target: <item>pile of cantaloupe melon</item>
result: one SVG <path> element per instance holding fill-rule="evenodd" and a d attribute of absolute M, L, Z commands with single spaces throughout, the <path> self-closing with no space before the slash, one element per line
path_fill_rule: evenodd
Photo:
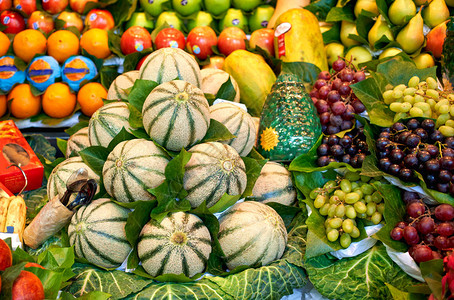
<path fill-rule="evenodd" d="M 256 122 L 244 109 L 232 102 L 221 102 L 210 107 L 204 93 L 217 93 L 222 84 L 230 78 L 229 74 L 220 70 L 205 70 L 201 72 L 195 60 L 181 49 L 165 48 L 155 52 L 147 58 L 139 72 L 132 71 L 119 76 L 112 84 L 108 93 L 108 100 L 119 100 L 105 105 L 94 113 L 87 128 L 81 129 L 70 137 L 67 144 L 67 159 L 58 165 L 51 174 L 48 183 L 48 197 L 52 198 L 64 192 L 68 178 L 81 167 L 86 167 L 90 179 L 101 180 L 108 194 L 117 202 L 128 203 L 140 200 L 151 200 L 154 196 L 147 191 L 157 187 L 166 180 L 165 169 L 171 158 L 166 150 L 179 151 L 185 147 L 192 155 L 185 167 L 183 186 L 188 194 L 186 198 L 194 209 L 205 201 L 208 208 L 214 206 L 225 193 L 229 195 L 242 195 L 247 185 L 246 167 L 241 157 L 248 155 L 256 142 L 257 129 Z M 277 202 L 286 205 L 294 205 L 296 194 L 289 171 L 280 163 L 268 162 L 263 168 L 253 188 L 254 201 L 238 202 L 221 214 L 218 239 L 225 255 L 224 260 L 229 269 L 244 265 L 267 264 L 281 257 L 287 244 L 287 233 L 283 220 L 275 210 L 264 203 Z M 169 213 L 160 223 L 152 219 L 142 229 L 137 247 L 142 266 L 152 276 L 167 274 L 183 274 L 190 277 L 204 272 L 212 249 L 213 238 L 202 220 L 196 215 L 186 212 Z M 70 241 L 77 255 L 96 265 L 107 268 L 119 267 L 132 250 L 126 238 L 125 226 L 130 210 L 106 198 L 101 198 L 82 208 L 73 216 L 68 231 Z M 77 154 L 88 146 L 107 147 L 121 129 L 132 130 L 129 122 L 128 95 L 136 79 L 153 80 L 159 84 L 145 99 L 142 110 L 143 126 L 150 139 L 133 139 L 118 143 L 109 154 L 103 166 L 101 178 L 86 165 Z M 201 143 L 213 119 L 221 123 L 236 137 L 226 141 Z M 240 93 L 232 77 L 233 87 Z"/>

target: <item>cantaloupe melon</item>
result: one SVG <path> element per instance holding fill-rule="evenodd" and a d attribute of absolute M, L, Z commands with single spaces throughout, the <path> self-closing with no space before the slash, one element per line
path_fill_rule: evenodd
<path fill-rule="evenodd" d="M 131 251 L 131 247 L 126 238 L 125 226 L 130 210 L 121 206 L 106 198 L 102 198 L 94 201 L 86 206 L 82 206 L 72 218 L 68 230 L 70 245 L 74 247 L 75 253 L 79 258 L 84 258 L 93 264 L 106 268 L 114 268 L 120 266 L 125 260 Z"/>
<path fill-rule="evenodd" d="M 146 58 L 141 67 L 139 73 L 139 78 L 142 79 L 155 81 L 159 84 L 177 79 L 188 82 L 200 88 L 201 86 L 202 80 L 199 67 L 197 61 L 188 53 L 178 48 L 162 48 L 156 51 L 155 51 Z"/>
<path fill-rule="evenodd" d="M 143 117 L 143 124 L 146 131 L 154 140 L 168 150 L 179 151 L 183 148 L 193 145 L 202 139 L 205 135 L 209 126 L 210 122 L 209 104 L 201 90 L 195 86 L 187 82 L 179 80 L 164 83 L 158 86 L 149 94 L 144 103 L 142 111 Z"/>
<path fill-rule="evenodd" d="M 143 139 L 134 139 L 132 140 L 124 141 L 118 144 L 109 155 L 103 167 L 103 179 L 106 190 L 114 199 L 120 202 L 131 202 L 139 200 L 150 200 L 154 198 L 147 190 L 159 186 L 165 179 L 164 171 L 168 162 L 168 158 L 166 153 L 155 145 L 154 142 Z"/>
<path fill-rule="evenodd" d="M 246 265 L 251 266 L 259 264 L 266 265 L 275 260 L 279 259 L 283 255 L 287 242 L 287 233 L 284 222 L 280 216 L 275 210 L 263 203 L 252 201 L 246 201 L 241 203 L 237 203 L 222 215 L 220 219 L 220 228 L 218 237 L 222 249 L 225 255 L 225 261 L 228 268 L 232 269 L 238 266 Z"/>
<path fill-rule="evenodd" d="M 98 188 L 96 192 L 99 192 L 99 176 L 90 169 L 83 161 L 81 157 L 72 157 L 63 161 L 55 167 L 49 176 L 47 184 L 47 194 L 49 200 L 58 195 L 63 196 L 63 195 L 67 188 L 66 189 L 67 182 L 71 175 L 80 169 L 83 168 L 87 170 L 88 178 L 96 180 L 98 184 Z"/>
<path fill-rule="evenodd" d="M 236 93 L 235 97 L 233 101 L 238 103 L 240 100 L 240 91 L 237 83 L 234 78 L 224 71 L 219 69 L 210 68 L 206 69 L 201 70 L 202 81 L 202 85 L 201 90 L 205 93 L 211 94 L 216 96 L 220 88 L 229 78 L 229 76 Z M 229 98 L 225 100 L 230 100 Z"/>
<path fill-rule="evenodd" d="M 193 207 L 197 207 L 205 200 L 208 208 L 217 203 L 222 196 L 226 193 L 230 195 L 241 195 L 246 188 L 247 180 L 245 165 L 243 161 L 235 149 L 228 145 L 217 142 L 209 142 L 196 145 L 189 150 L 192 154 L 191 158 L 185 167 L 184 184 L 184 188 L 188 193 L 187 198 Z"/>
<path fill-rule="evenodd" d="M 242 156 L 248 155 L 255 143 L 257 138 L 256 128 L 252 117 L 244 110 L 233 103 L 225 102 L 221 102 L 210 107 L 210 114 L 211 118 L 216 120 L 223 124 L 236 138 L 221 142 L 231 146 Z"/>
<path fill-rule="evenodd" d="M 139 70 L 134 70 L 122 74 L 117 77 L 111 84 L 108 91 L 107 96 L 107 100 L 123 100 L 121 101 L 127 100 L 130 90 L 133 87 L 135 80 L 139 78 Z"/>
<path fill-rule="evenodd" d="M 116 102 L 112 103 L 106 104 L 96 111 L 89 120 L 89 137 L 91 146 L 100 146 L 107 147 L 114 137 L 120 132 L 123 127 L 130 131 L 129 118 L 130 113 L 127 104 L 124 102 Z"/>
<path fill-rule="evenodd" d="M 138 254 L 144 268 L 150 275 L 155 276 L 166 274 L 182 274 L 191 277 L 205 270 L 207 261 L 212 250 L 210 233 L 200 218 L 195 215 L 184 212 L 178 212 L 171 214 L 159 223 L 151 221 L 144 226 L 140 234 L 140 240 L 138 244 Z"/>
<path fill-rule="evenodd" d="M 292 182 L 291 173 L 282 165 L 278 163 L 269 161 L 264 165 L 252 191 L 253 195 L 257 201 L 260 201 L 264 203 L 271 202 L 276 202 L 285 205 L 291 205 L 295 202 L 296 196 L 296 191 Z"/>
<path fill-rule="evenodd" d="M 68 158 L 72 156 L 78 156 L 80 151 L 90 146 L 90 143 L 88 135 L 88 127 L 84 127 L 76 132 L 72 135 L 70 137 L 67 142 L 67 149 L 65 154 L 66 158 Z"/>

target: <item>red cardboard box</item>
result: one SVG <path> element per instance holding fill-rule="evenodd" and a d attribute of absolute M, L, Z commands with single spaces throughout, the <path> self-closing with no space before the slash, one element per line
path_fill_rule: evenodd
<path fill-rule="evenodd" d="M 8 167 L 14 163 L 19 165 L 26 175 L 28 182 L 25 190 L 32 190 L 41 187 L 43 178 L 44 170 L 43 166 L 40 161 L 12 120 L 0 121 L 0 181 L 7 189 L 13 193 L 19 193 L 25 185 L 25 179 L 20 169 L 14 166 Z"/>

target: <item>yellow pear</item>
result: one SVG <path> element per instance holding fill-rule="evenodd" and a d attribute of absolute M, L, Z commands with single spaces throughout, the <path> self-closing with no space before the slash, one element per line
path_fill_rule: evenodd
<path fill-rule="evenodd" d="M 340 33 L 340 39 L 343 45 L 348 48 L 349 47 L 356 45 L 360 45 L 360 42 L 354 40 L 347 37 L 351 34 L 358 35 L 358 34 L 355 23 L 346 21 L 342 21 Z"/>
<path fill-rule="evenodd" d="M 449 10 L 445 2 L 445 0 L 433 0 L 428 6 L 424 8 L 422 14 L 424 21 L 428 26 L 432 28 L 443 22 L 449 18 L 450 14 Z"/>
<path fill-rule="evenodd" d="M 411 59 L 415 62 L 417 68 L 420 69 L 428 68 L 431 67 L 435 66 L 435 62 L 433 56 L 428 53 L 422 53 L 417 56 Z"/>
<path fill-rule="evenodd" d="M 386 49 L 379 55 L 379 59 L 382 59 L 388 57 L 392 57 L 402 52 L 403 51 L 397 48 L 391 47 Z"/>
<path fill-rule="evenodd" d="M 424 22 L 421 15 L 421 11 L 419 11 L 409 22 L 397 35 L 396 40 L 404 51 L 409 54 L 413 53 L 417 50 L 423 45 L 425 36 L 424 38 L 423 30 Z"/>
<path fill-rule="evenodd" d="M 325 46 L 325 50 L 327 57 L 328 63 L 331 67 L 333 63 L 333 62 L 337 60 L 339 57 L 339 56 L 343 57 L 344 53 L 344 49 L 345 49 L 344 45 L 337 43 L 333 42 L 335 43 L 330 43 Z"/>
<path fill-rule="evenodd" d="M 414 0 L 414 3 L 417 5 L 415 6 L 429 5 L 432 0 Z"/>
<path fill-rule="evenodd" d="M 368 39 L 371 47 L 374 47 L 375 43 L 380 40 L 383 36 L 386 36 L 390 41 L 394 41 L 394 38 L 392 33 L 388 24 L 382 15 L 379 15 L 375 23 L 370 30 L 368 34 Z"/>
<path fill-rule="evenodd" d="M 355 5 L 354 9 L 354 13 L 357 19 L 362 10 L 364 10 L 373 13 L 374 15 L 378 15 L 379 13 L 377 5 L 375 0 L 358 0 Z"/>
<path fill-rule="evenodd" d="M 352 48 L 346 53 L 345 60 L 347 61 L 351 61 L 353 65 L 357 68 L 360 63 L 363 63 L 372 60 L 372 56 L 370 52 L 365 48 L 361 46 L 357 46 Z"/>
<path fill-rule="evenodd" d="M 411 0 L 395 0 L 391 5 L 389 8 L 388 13 L 389 18 L 393 24 L 398 25 L 404 25 L 406 24 L 408 19 L 413 17 L 416 13 L 416 7 L 415 3 Z"/>

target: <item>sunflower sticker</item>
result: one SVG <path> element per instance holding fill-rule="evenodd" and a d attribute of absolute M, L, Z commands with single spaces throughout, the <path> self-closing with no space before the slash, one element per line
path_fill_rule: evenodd
<path fill-rule="evenodd" d="M 277 131 L 273 128 L 269 127 L 264 130 L 263 131 L 260 137 L 260 144 L 264 151 L 270 151 L 272 150 L 278 145 L 279 141 L 279 135 Z"/>

